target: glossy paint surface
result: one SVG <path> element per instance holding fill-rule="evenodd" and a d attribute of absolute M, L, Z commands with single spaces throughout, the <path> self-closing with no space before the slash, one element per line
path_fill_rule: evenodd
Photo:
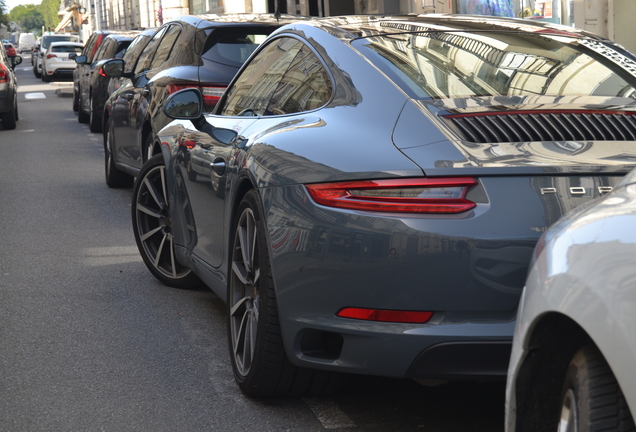
<path fill-rule="evenodd" d="M 636 361 L 636 277 L 636 234 L 633 229 L 636 219 L 636 171 L 625 178 L 616 191 L 597 201 L 576 209 L 561 220 L 545 234 L 543 249 L 530 270 L 518 316 L 511 360 L 507 393 L 507 430 L 514 432 L 516 404 L 515 398 L 517 374 L 530 349 L 528 343 L 538 322 L 549 314 L 563 314 L 578 324 L 601 351 L 617 379 L 632 413 L 636 411 L 636 378 L 633 373 L 633 366 Z"/>
<path fill-rule="evenodd" d="M 281 115 L 267 108 L 266 115 L 222 115 L 224 107 L 236 84 L 251 66 L 260 67 L 259 53 L 268 49 L 265 43 L 248 61 L 212 115 L 207 115 L 204 123 L 176 119 L 157 134 L 166 163 L 169 191 L 178 211 L 172 215 L 179 261 L 193 269 L 221 298 L 226 298 L 229 244 L 236 209 L 246 190 L 257 189 L 266 224 L 284 344 L 291 363 L 301 366 L 391 376 L 435 377 L 418 367 L 434 349 L 445 346 L 489 348 L 511 342 L 517 308 L 534 245 L 541 234 L 563 214 L 610 191 L 634 163 L 622 142 L 589 142 L 593 157 L 560 150 L 559 143 L 502 143 L 478 146 L 466 144 L 439 117 L 440 107 L 411 99 L 349 44 L 369 19 L 374 26 L 384 19 L 401 25 L 409 19 L 430 26 L 437 18 L 411 17 L 377 18 L 362 17 L 357 19 L 328 19 L 288 25 L 270 37 L 270 43 L 289 47 L 299 41 L 314 54 L 328 73 L 332 98 L 321 107 Z M 343 210 L 317 205 L 310 197 L 304 184 L 343 181 L 421 177 L 470 176 L 478 181 L 465 197 L 477 204 L 472 210 L 455 215 L 403 214 Z M 381 323 L 336 317 L 336 312 L 345 307 L 431 311 L 434 317 L 426 324 Z M 507 369 L 470 373 L 470 355 L 460 370 L 443 372 L 444 377 L 503 377 Z M 339 353 L 317 352 L 312 343 L 315 334 L 343 339 Z M 461 26 L 461 18 L 438 18 Z"/>
<path fill-rule="evenodd" d="M 209 86 L 224 89 L 241 66 L 211 59 L 201 53 L 207 48 L 206 42 L 215 32 L 227 32 L 232 29 L 251 29 L 264 37 L 275 29 L 291 21 L 290 17 L 283 17 L 279 22 L 270 15 L 256 15 L 246 14 L 224 16 L 208 15 L 177 17 L 158 29 L 140 55 L 135 66 L 125 65 L 124 70 L 130 72 L 119 78 L 118 87 L 110 96 L 105 105 L 104 130 L 110 130 L 114 161 L 118 169 L 136 175 L 148 156 L 157 153 L 157 149 L 147 147 L 159 130 L 169 123 L 170 119 L 163 112 L 163 103 L 172 91 L 170 85 L 185 86 Z"/>

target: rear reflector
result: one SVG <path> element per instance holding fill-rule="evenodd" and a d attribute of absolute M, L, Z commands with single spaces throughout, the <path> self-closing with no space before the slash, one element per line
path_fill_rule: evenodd
<path fill-rule="evenodd" d="M 316 203 L 326 206 L 346 209 L 384 212 L 409 213 L 458 213 L 473 209 L 477 204 L 464 198 L 469 187 L 478 184 L 474 178 L 410 178 L 406 179 L 374 180 L 316 184 L 305 185 L 312 198 Z"/>
<path fill-rule="evenodd" d="M 372 321 L 403 323 L 424 323 L 430 320 L 434 312 L 424 311 L 411 311 L 385 310 L 358 308 L 344 308 L 337 313 L 338 317 Z"/>

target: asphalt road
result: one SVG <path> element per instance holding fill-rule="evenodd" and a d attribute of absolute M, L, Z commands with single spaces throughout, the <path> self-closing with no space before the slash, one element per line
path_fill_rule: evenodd
<path fill-rule="evenodd" d="M 328 398 L 277 399 L 255 400 L 244 397 L 234 383 L 227 348 L 224 303 L 209 290 L 191 291 L 164 287 L 150 275 L 137 253 L 130 222 L 131 190 L 110 190 L 104 183 L 102 138 L 80 123 L 71 108 L 70 82 L 46 84 L 33 76 L 28 55 L 18 69 L 20 118 L 17 129 L 0 133 L 0 431 L 350 431 L 495 432 L 503 430 L 504 384 L 452 383 L 437 387 L 425 387 L 408 380 L 353 377 L 341 394 Z"/>

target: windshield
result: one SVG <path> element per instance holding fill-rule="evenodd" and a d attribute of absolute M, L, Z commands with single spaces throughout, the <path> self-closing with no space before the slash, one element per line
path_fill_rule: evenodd
<path fill-rule="evenodd" d="M 636 98 L 636 61 L 609 46 L 596 41 L 569 37 L 539 35 L 516 32 L 489 33 L 439 32 L 382 35 L 354 40 L 352 45 L 414 99 L 462 98 L 480 96 L 548 95 L 555 96 L 600 96 Z"/>
<path fill-rule="evenodd" d="M 55 36 L 50 35 L 48 36 L 43 36 L 42 41 L 42 47 L 46 49 L 48 49 L 49 45 L 53 42 L 68 41 L 78 42 L 79 40 L 80 39 L 76 36 L 63 36 L 65 35 Z"/>

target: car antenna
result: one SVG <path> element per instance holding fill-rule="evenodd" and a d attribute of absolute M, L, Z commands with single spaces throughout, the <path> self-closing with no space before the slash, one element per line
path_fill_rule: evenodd
<path fill-rule="evenodd" d="M 275 12 L 274 16 L 278 22 L 281 16 L 279 9 L 280 5 L 280 0 L 277 0 L 276 3 L 275 8 Z"/>

